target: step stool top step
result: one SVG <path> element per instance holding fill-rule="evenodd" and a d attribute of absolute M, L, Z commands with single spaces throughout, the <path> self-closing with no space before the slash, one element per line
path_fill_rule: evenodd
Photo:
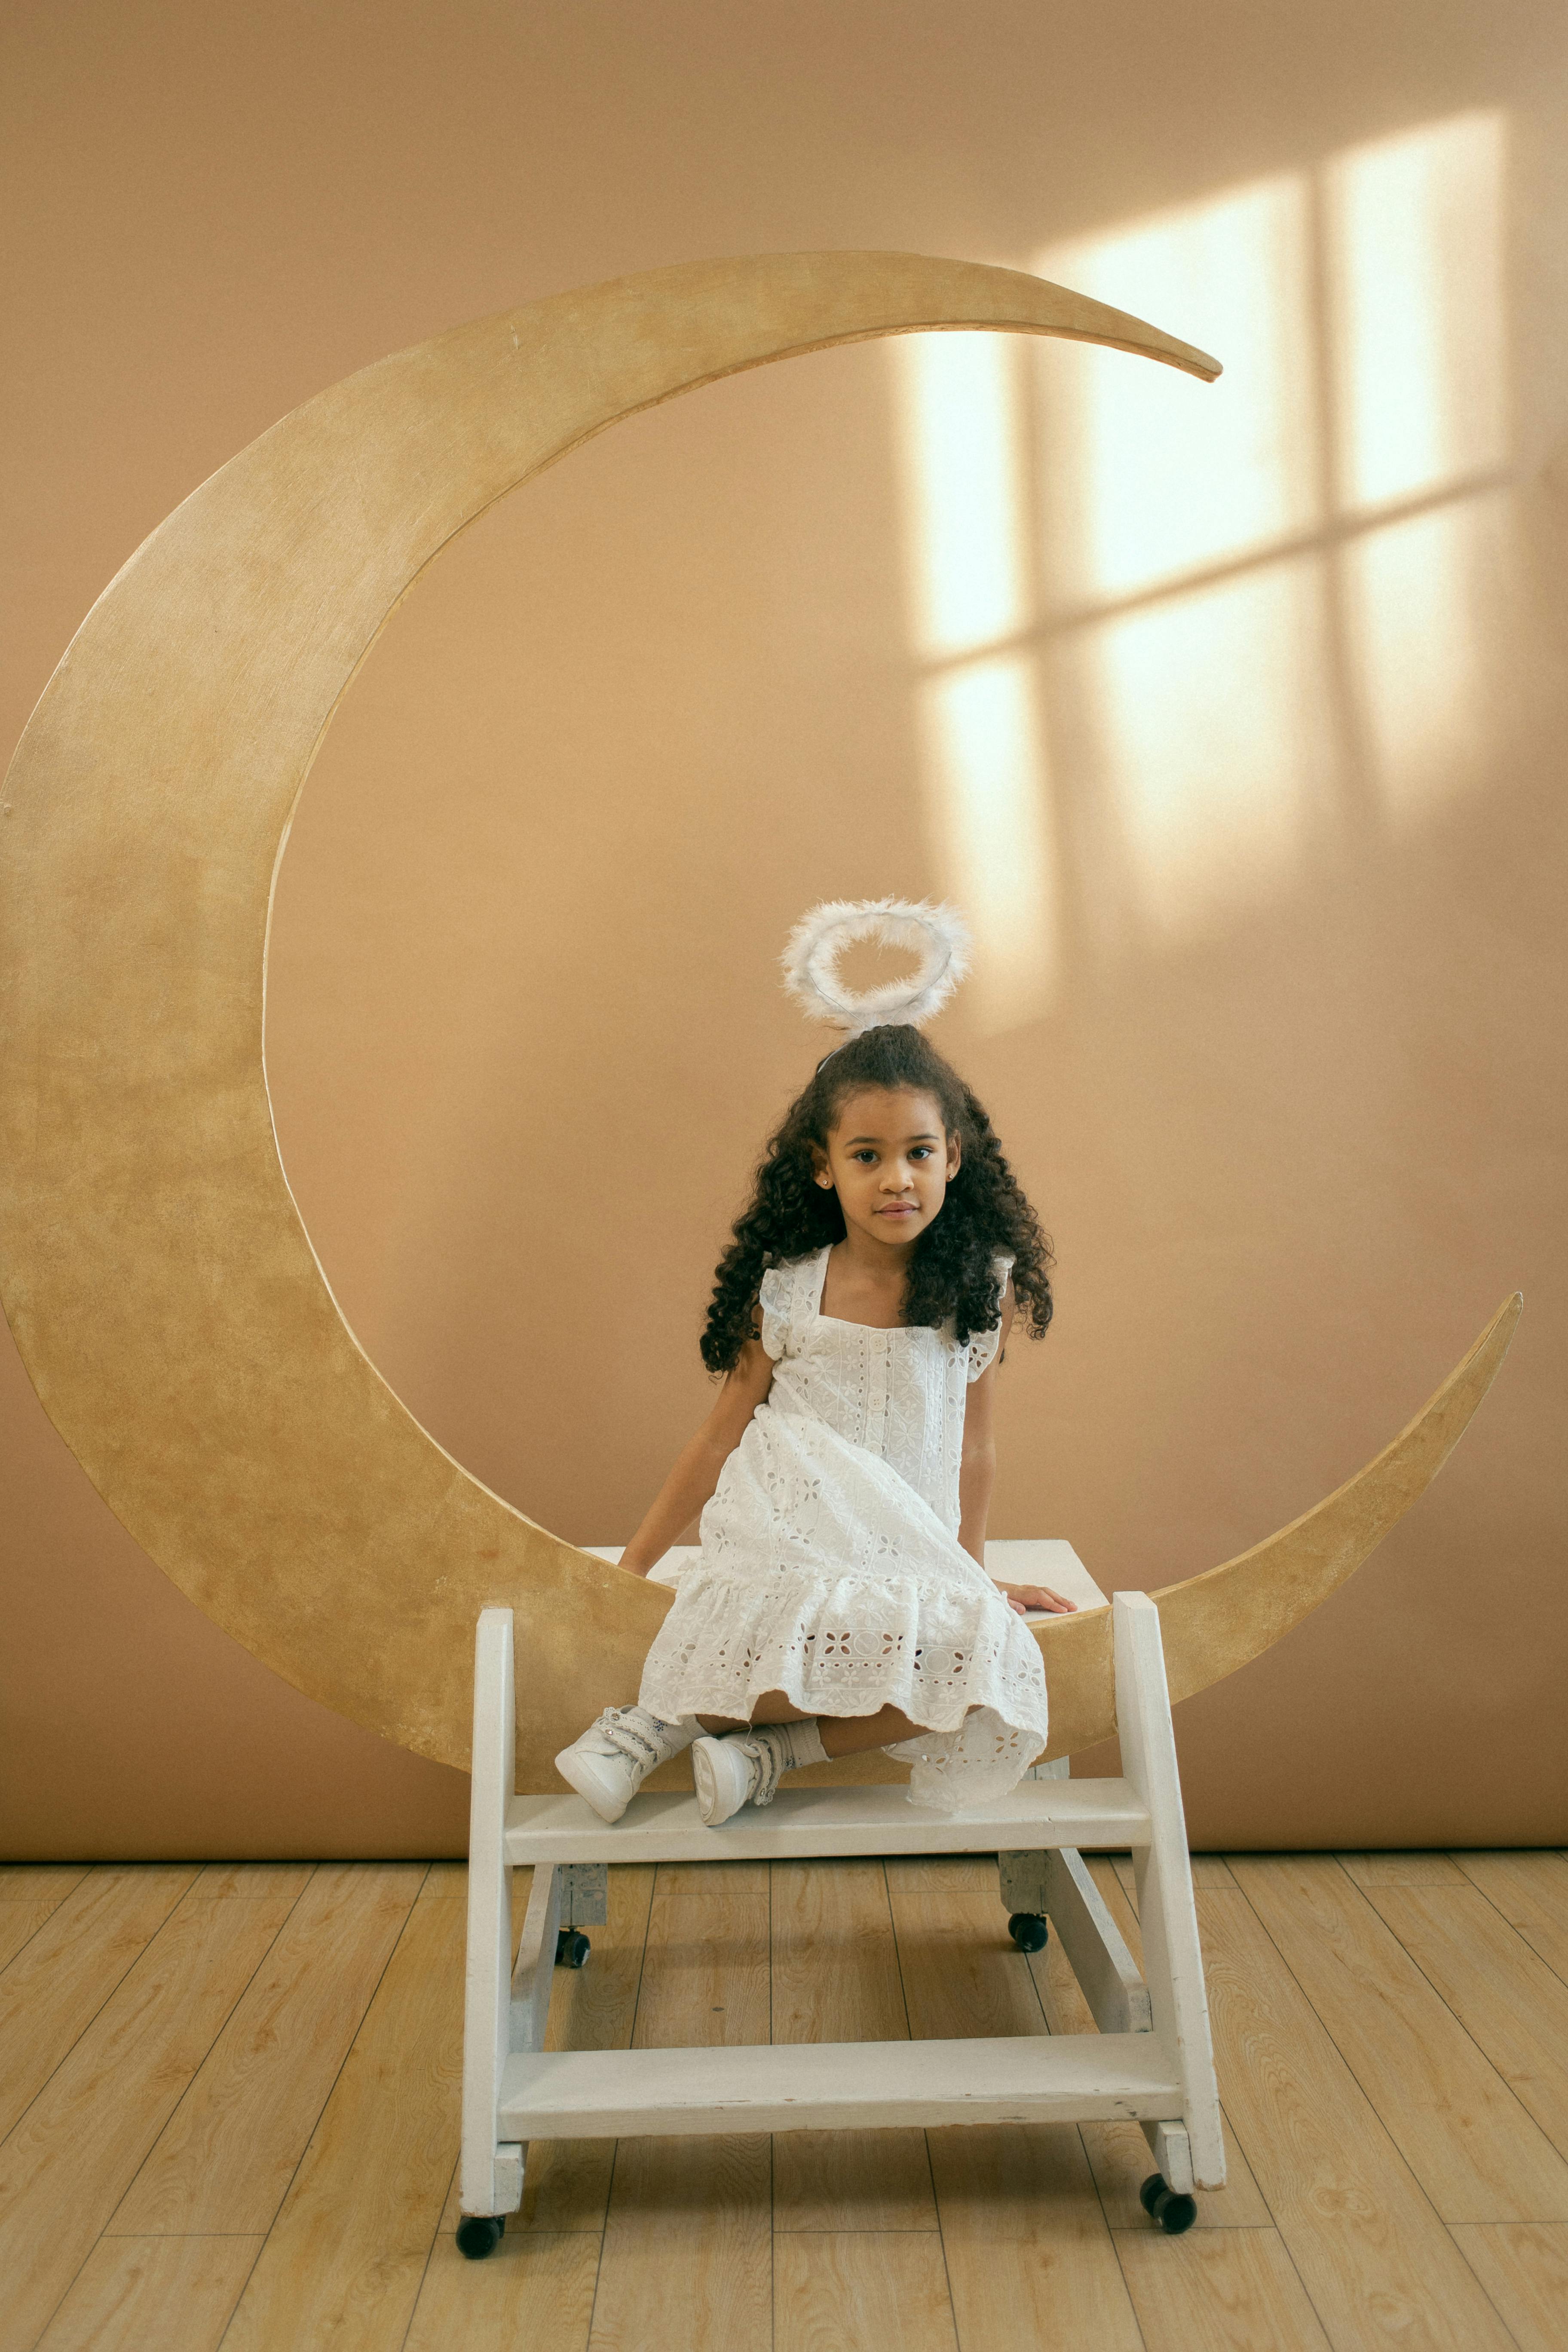
<path fill-rule="evenodd" d="M 1001 1799 L 958 1816 L 913 1806 L 901 1787 L 786 1789 L 763 1811 L 748 1807 L 716 1830 L 702 1823 L 691 1792 L 646 1793 L 633 1800 L 620 1822 L 608 1826 L 576 1795 L 517 1797 L 508 1806 L 505 1844 L 508 1860 L 515 1864 L 790 1858 L 1008 1851 L 1051 1846 L 1119 1850 L 1149 1843 L 1149 1814 L 1125 1780 L 1025 1780 Z"/>

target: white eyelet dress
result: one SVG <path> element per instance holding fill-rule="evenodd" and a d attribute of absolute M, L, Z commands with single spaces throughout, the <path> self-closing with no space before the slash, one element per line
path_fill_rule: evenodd
<path fill-rule="evenodd" d="M 1046 1744 L 1047 1692 L 1037 1640 L 959 1541 L 959 1479 L 967 1388 L 994 1358 L 999 1329 L 960 1345 L 933 1328 L 874 1328 L 822 1317 L 820 1308 L 828 1250 L 765 1273 L 760 1289 L 763 1347 L 776 1364 L 771 1391 L 729 1457 L 700 1521 L 701 1558 L 686 1572 L 645 1664 L 639 1703 L 666 1720 L 701 1713 L 746 1719 L 763 1694 L 778 1690 L 810 1715 L 868 1716 L 890 1704 L 930 1730 L 889 1752 L 912 1761 L 910 1801 L 949 1813 L 984 1802 L 1012 1788 Z"/>

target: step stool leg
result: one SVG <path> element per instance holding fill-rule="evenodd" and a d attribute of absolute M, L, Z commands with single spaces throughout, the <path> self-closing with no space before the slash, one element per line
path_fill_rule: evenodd
<path fill-rule="evenodd" d="M 1184 2088 L 1184 2160 L 1173 2129 L 1166 2126 L 1163 2143 L 1152 2133 L 1156 2150 L 1163 2144 L 1172 2162 L 1189 2165 L 1188 2182 L 1205 2189 L 1222 2187 L 1226 2177 L 1225 2153 L 1192 1880 L 1157 1607 L 1145 1594 L 1118 1591 L 1112 1599 L 1118 1722 L 1124 1773 L 1151 1816 L 1150 1843 L 1133 1852 L 1144 1962 L 1154 2030 L 1173 2054 Z M 1176 2191 L 1178 2183 L 1166 2173 L 1167 2186 Z"/>
<path fill-rule="evenodd" d="M 1020 1949 L 1026 1952 L 1042 1949 L 1047 1939 L 1047 1853 L 1041 1849 L 1001 1852 L 998 1856 L 1000 1894 L 1004 1910 L 1009 1915 L 1009 1931 Z M 1070 1759 L 1065 1757 L 1030 1765 L 1024 1777 L 1032 1780 L 1052 1780 L 1070 1777 Z"/>
<path fill-rule="evenodd" d="M 510 2049 L 518 2052 L 538 2052 L 543 2049 L 554 1971 L 565 1871 L 545 1864 L 536 1864 L 510 1989 Z"/>
<path fill-rule="evenodd" d="M 1195 2186 L 1189 2135 L 1184 2126 L 1178 2123 L 1157 2122 L 1142 2125 L 1157 2168 L 1168 2189 L 1180 2194 L 1191 2194 Z M 1205 2187 L 1223 2185 L 1207 2181 Z"/>
<path fill-rule="evenodd" d="M 512 1612 L 489 1608 L 479 1617 L 476 1640 L 475 1701 L 472 1750 L 460 2182 L 460 2205 L 466 2221 L 517 2210 L 521 2202 L 522 2149 L 519 2144 L 498 2142 L 497 2122 L 502 2070 L 511 2042 L 511 1870 L 505 1849 L 506 1815 L 514 1790 L 515 1712 Z"/>
<path fill-rule="evenodd" d="M 562 1865 L 559 1874 L 563 1884 L 555 1964 L 578 1969 L 584 1965 L 591 1953 L 590 1938 L 584 1931 L 587 1927 L 607 1923 L 607 1864 Z"/>

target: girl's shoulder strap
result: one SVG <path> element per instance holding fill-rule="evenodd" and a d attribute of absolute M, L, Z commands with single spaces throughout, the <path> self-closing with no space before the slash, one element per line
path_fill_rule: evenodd
<path fill-rule="evenodd" d="M 763 1318 L 762 1340 L 765 1352 L 775 1361 L 799 1344 L 801 1334 L 813 1314 L 826 1253 L 815 1254 L 766 1269 L 758 1289 Z"/>

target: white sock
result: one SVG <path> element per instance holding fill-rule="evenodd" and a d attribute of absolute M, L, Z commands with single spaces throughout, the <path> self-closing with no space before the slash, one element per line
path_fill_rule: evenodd
<path fill-rule="evenodd" d="M 756 1725 L 746 1730 L 728 1735 L 728 1739 L 742 1748 L 752 1759 L 752 1785 L 748 1801 L 763 1808 L 772 1803 L 783 1773 L 827 1759 L 815 1718 L 801 1723 Z"/>
<path fill-rule="evenodd" d="M 817 1719 L 812 1718 L 804 1721 L 767 1727 L 771 1733 L 783 1735 L 790 1752 L 789 1761 L 781 1764 L 781 1769 L 794 1769 L 829 1760 L 822 1742 Z"/>
<path fill-rule="evenodd" d="M 640 1702 L 637 1712 L 647 1716 L 673 1753 L 680 1752 L 700 1735 L 700 1725 L 698 1717 L 694 1716 L 671 1720 L 659 1717 L 650 1710 L 641 1708 Z"/>

